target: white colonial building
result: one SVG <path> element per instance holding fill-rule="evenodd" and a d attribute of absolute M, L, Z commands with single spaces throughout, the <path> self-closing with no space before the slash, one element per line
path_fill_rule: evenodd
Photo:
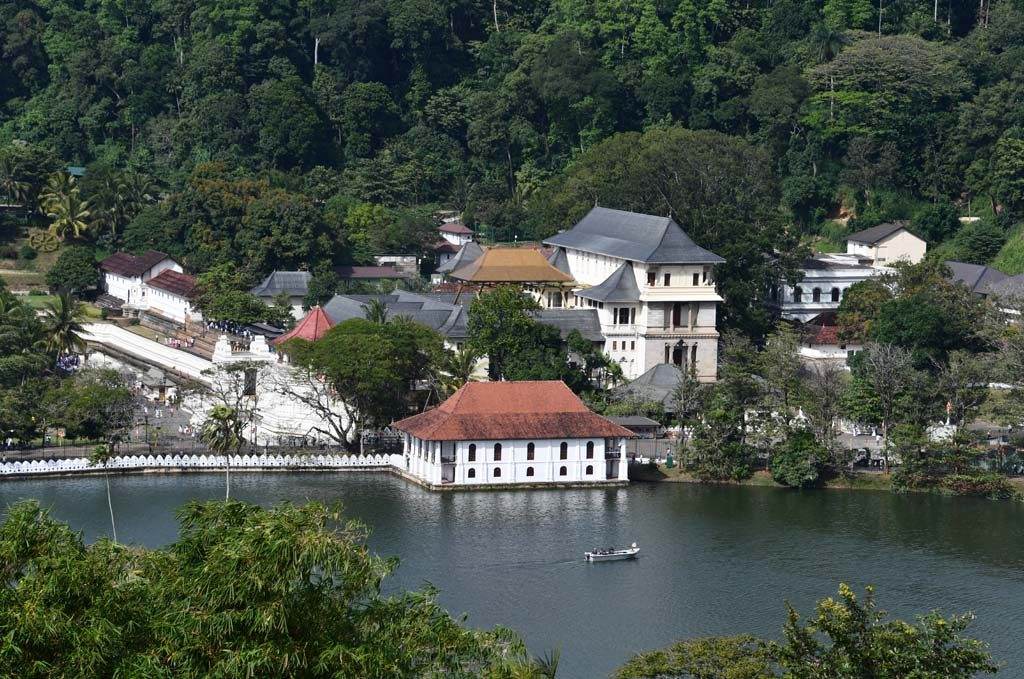
<path fill-rule="evenodd" d="M 541 305 L 597 308 L 605 341 L 604 351 L 621 365 L 625 376 L 630 379 L 637 377 L 659 363 L 671 363 L 693 371 L 700 381 L 714 381 L 717 375 L 717 307 L 723 300 L 717 293 L 713 273 L 714 266 L 726 260 L 693 242 L 673 219 L 604 208 L 594 207 L 575 227 L 543 241 L 554 249 L 548 260 L 557 268 L 573 277 L 577 285 L 569 299 L 541 299 Z"/>
<path fill-rule="evenodd" d="M 805 260 L 800 272 L 800 282 L 794 285 L 779 283 L 770 293 L 769 304 L 778 310 L 784 319 L 807 322 L 822 314 L 837 311 L 847 290 L 857 283 L 892 272 L 891 265 L 901 261 L 911 264 L 919 263 L 924 257 L 927 246 L 926 242 L 910 233 L 901 221 L 879 225 L 847 237 L 847 253 L 822 253 Z"/>
<path fill-rule="evenodd" d="M 404 434 L 405 473 L 429 487 L 534 484 L 619 484 L 627 482 L 627 469 L 623 454 L 625 439 L 635 436 L 632 432 L 590 411 L 564 383 L 559 381 L 524 381 L 520 382 L 469 382 L 437 408 L 397 422 L 392 426 Z"/>
<path fill-rule="evenodd" d="M 100 264 L 100 269 L 103 275 L 103 287 L 106 293 L 120 301 L 125 306 L 131 308 L 148 306 L 144 299 L 144 284 L 167 269 L 181 273 L 183 268 L 165 253 L 154 250 L 150 250 L 138 256 L 123 252 L 117 252 L 104 259 Z"/>
<path fill-rule="evenodd" d="M 143 284 L 143 303 L 149 313 L 153 313 L 187 327 L 193 321 L 201 320 L 202 316 L 194 307 L 191 298 L 196 286 L 195 277 L 170 269 L 166 269 Z"/>

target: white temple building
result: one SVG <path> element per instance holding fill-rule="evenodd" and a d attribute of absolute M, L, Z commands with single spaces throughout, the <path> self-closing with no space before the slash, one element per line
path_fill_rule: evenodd
<path fill-rule="evenodd" d="M 558 485 L 621 484 L 627 482 L 627 467 L 624 457 L 625 439 L 636 436 L 632 432 L 589 410 L 562 381 L 523 381 L 519 382 L 468 382 L 438 407 L 395 423 L 391 426 L 404 434 L 405 473 L 430 488 L 507 485 Z"/>
<path fill-rule="evenodd" d="M 724 262 L 723 258 L 697 245 L 672 218 L 595 207 L 571 229 L 546 239 L 544 243 L 555 248 L 549 259 L 550 264 L 573 277 L 576 286 L 566 306 L 597 308 L 605 339 L 604 352 L 621 364 L 625 378 L 634 379 L 659 363 L 670 363 L 691 370 L 699 380 L 709 382 L 717 378 L 717 307 L 723 300 L 717 292 L 713 275 L 714 266 Z M 557 306 L 561 303 L 552 298 L 540 300 L 542 305 Z"/>

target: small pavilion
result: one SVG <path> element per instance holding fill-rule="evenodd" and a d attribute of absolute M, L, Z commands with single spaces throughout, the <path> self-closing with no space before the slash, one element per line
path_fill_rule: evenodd
<path fill-rule="evenodd" d="M 311 342 L 319 340 L 334 324 L 321 307 L 316 304 L 293 329 L 271 341 L 272 344 L 277 345 L 295 338 L 303 339 Z"/>
<path fill-rule="evenodd" d="M 480 291 L 500 285 L 518 285 L 538 298 L 543 307 L 565 307 L 566 295 L 571 291 L 575 283 L 572 276 L 561 271 L 548 262 L 538 249 L 526 248 L 487 248 L 478 259 L 450 273 L 449 277 L 459 282 L 459 297 L 465 289 Z"/>

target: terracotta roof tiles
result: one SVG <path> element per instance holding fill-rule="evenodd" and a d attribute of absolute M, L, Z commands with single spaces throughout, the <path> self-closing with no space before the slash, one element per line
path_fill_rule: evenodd
<path fill-rule="evenodd" d="M 437 408 L 394 423 L 393 427 L 425 440 L 512 440 L 634 436 L 632 432 L 592 412 L 562 381 L 523 381 L 519 382 L 469 382 Z"/>
<path fill-rule="evenodd" d="M 150 250 L 138 256 L 125 252 L 117 252 L 104 259 L 100 264 L 101 270 L 129 278 L 140 277 L 160 262 L 170 257 L 161 251 Z"/>
<path fill-rule="evenodd" d="M 145 284 L 151 287 L 157 288 L 178 296 L 187 298 L 190 297 L 196 285 L 196 277 L 178 272 L 170 269 L 166 269 L 156 276 L 148 280 Z"/>

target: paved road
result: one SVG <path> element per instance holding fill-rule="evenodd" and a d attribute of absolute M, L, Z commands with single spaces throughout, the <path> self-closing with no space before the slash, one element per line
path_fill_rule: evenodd
<path fill-rule="evenodd" d="M 110 347 L 116 350 L 132 356 L 151 365 L 155 365 L 168 372 L 209 384 L 209 379 L 203 372 L 213 367 L 212 362 L 190 353 L 147 339 L 115 325 L 94 323 L 84 325 L 84 338 L 92 343 Z"/>

